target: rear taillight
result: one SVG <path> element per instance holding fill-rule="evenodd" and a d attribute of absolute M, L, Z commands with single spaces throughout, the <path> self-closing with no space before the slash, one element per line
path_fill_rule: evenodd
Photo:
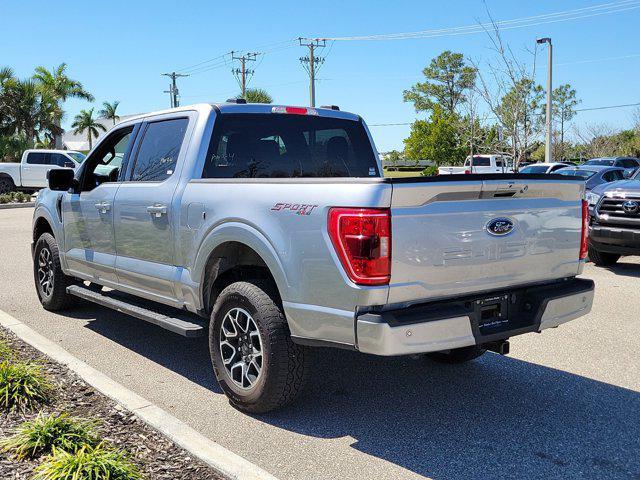
<path fill-rule="evenodd" d="M 304 107 L 282 106 L 275 106 L 271 108 L 272 113 L 284 114 L 307 115 L 318 115 L 318 111 L 314 108 Z"/>
<path fill-rule="evenodd" d="M 358 208 L 347 208 L 338 207 L 330 209 L 328 219 L 328 232 L 334 247 L 348 276 L 354 283 L 364 285 L 385 285 L 389 283 L 391 270 L 391 217 L 389 209 Z"/>
<path fill-rule="evenodd" d="M 586 258 L 588 254 L 588 240 L 589 218 L 589 213 L 588 204 L 586 200 L 582 200 L 582 223 L 581 238 L 579 259 L 582 260 Z"/>
<path fill-rule="evenodd" d="M 464 172 L 464 174 L 471 174 L 471 170 L 470 169 L 466 169 Z"/>

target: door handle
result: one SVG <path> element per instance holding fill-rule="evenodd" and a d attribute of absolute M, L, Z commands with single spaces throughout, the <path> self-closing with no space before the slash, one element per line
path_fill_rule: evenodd
<path fill-rule="evenodd" d="M 103 214 L 107 213 L 110 209 L 110 204 L 105 202 L 102 202 L 94 204 L 95 208 L 99 210 L 99 212 Z"/>
<path fill-rule="evenodd" d="M 163 215 L 167 214 L 167 206 L 165 205 L 155 204 L 157 205 L 148 206 L 147 208 L 147 212 L 148 212 L 156 217 L 160 217 Z"/>

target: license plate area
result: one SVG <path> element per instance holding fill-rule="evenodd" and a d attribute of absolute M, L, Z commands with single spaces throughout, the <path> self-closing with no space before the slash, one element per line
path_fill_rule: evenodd
<path fill-rule="evenodd" d="M 479 299 L 474 302 L 474 312 L 478 327 L 482 335 L 489 335 L 493 333 L 504 331 L 509 329 L 510 318 L 509 313 L 509 294 L 502 295 Z"/>

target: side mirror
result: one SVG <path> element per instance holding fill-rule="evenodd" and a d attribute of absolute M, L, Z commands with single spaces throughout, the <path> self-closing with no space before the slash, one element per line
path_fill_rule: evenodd
<path fill-rule="evenodd" d="M 75 172 L 71 169 L 63 168 L 58 169 L 53 169 L 48 172 L 47 176 L 49 189 L 56 191 L 68 191 L 72 186 L 74 182 L 74 178 Z"/>

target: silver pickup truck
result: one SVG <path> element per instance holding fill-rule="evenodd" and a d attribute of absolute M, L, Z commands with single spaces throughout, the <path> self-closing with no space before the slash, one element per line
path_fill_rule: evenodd
<path fill-rule="evenodd" d="M 62 169 L 49 172 L 49 187 L 39 194 L 33 220 L 34 281 L 42 305 L 49 310 L 67 309 L 79 298 L 109 307 L 188 337 L 207 333 L 215 376 L 233 405 L 247 412 L 263 412 L 286 405 L 296 397 L 306 379 L 312 346 L 338 347 L 378 355 L 426 354 L 436 361 L 452 363 L 472 360 L 489 350 L 507 354 L 509 337 L 557 326 L 590 312 L 594 282 L 576 278 L 582 271 L 587 248 L 588 213 L 581 179 L 566 176 L 501 174 L 385 179 L 369 132 L 361 117 L 336 109 L 227 103 L 190 106 L 146 115 L 119 123 L 97 144 L 77 172 Z"/>

